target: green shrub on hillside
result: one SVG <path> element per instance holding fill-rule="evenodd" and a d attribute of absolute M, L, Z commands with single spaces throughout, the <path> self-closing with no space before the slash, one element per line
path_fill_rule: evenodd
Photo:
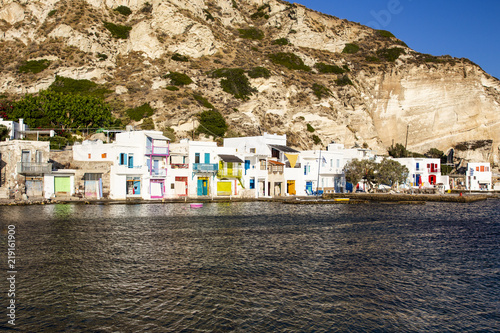
<path fill-rule="evenodd" d="M 107 89 L 103 86 L 89 80 L 77 80 L 60 76 L 56 76 L 56 80 L 53 82 L 49 88 L 49 90 L 66 94 L 76 94 L 95 97 L 99 98 L 103 98 L 109 94 L 113 92 Z"/>
<path fill-rule="evenodd" d="M 152 3 L 151 5 L 149 2 L 146 2 L 143 7 L 142 6 L 141 12 L 147 14 L 152 13 L 153 9 Z"/>
<path fill-rule="evenodd" d="M 176 86 L 167 86 L 166 89 L 170 91 L 176 91 L 181 90 Z"/>
<path fill-rule="evenodd" d="M 164 136 L 170 139 L 170 143 L 171 142 L 177 141 L 176 140 L 175 130 L 173 128 L 169 127 L 164 127 L 162 131 Z"/>
<path fill-rule="evenodd" d="M 210 109 L 214 109 L 215 108 L 206 98 L 202 96 L 197 94 L 193 94 L 194 99 L 201 105 L 205 107 L 206 108 Z"/>
<path fill-rule="evenodd" d="M 126 110 L 126 113 L 130 119 L 137 121 L 139 121 L 144 118 L 151 117 L 154 113 L 154 111 L 148 103 L 146 103 L 138 107 Z"/>
<path fill-rule="evenodd" d="M 182 73 L 176 72 L 170 72 L 167 76 L 171 81 L 173 85 L 180 86 L 188 85 L 194 82 L 192 80 L 188 75 Z"/>
<path fill-rule="evenodd" d="M 207 9 L 203 9 L 203 12 L 205 15 L 206 20 L 215 21 L 215 19 Z"/>
<path fill-rule="evenodd" d="M 353 84 L 352 82 L 347 75 L 344 75 L 343 77 L 336 80 L 335 81 L 338 86 L 354 85 Z"/>
<path fill-rule="evenodd" d="M 120 39 L 127 39 L 129 36 L 130 31 L 132 27 L 120 25 L 117 25 L 113 23 L 109 22 L 104 22 L 104 26 L 107 30 L 111 32 L 112 37 Z"/>
<path fill-rule="evenodd" d="M 359 47 L 359 46 L 353 43 L 349 43 L 347 44 L 346 44 L 342 52 L 343 53 L 350 54 L 354 54 L 358 52 L 360 48 Z"/>
<path fill-rule="evenodd" d="M 376 62 L 376 63 L 380 62 L 380 59 L 378 57 L 372 56 L 367 56 L 365 57 L 366 61 L 371 62 Z"/>
<path fill-rule="evenodd" d="M 254 20 L 258 19 L 259 18 L 263 18 L 268 19 L 269 17 L 268 13 L 270 10 L 270 6 L 269 4 L 265 4 L 261 6 L 260 6 L 255 13 L 251 15 L 251 19 Z"/>
<path fill-rule="evenodd" d="M 299 70 L 310 71 L 311 69 L 310 67 L 305 65 L 302 59 L 293 53 L 289 53 L 281 52 L 274 54 L 270 54 L 269 57 L 274 64 L 281 65 L 289 69 L 294 70 Z"/>
<path fill-rule="evenodd" d="M 226 122 L 224 118 L 218 111 L 214 110 L 209 110 L 202 112 L 199 116 L 200 125 L 198 126 L 197 130 L 199 133 L 203 133 L 217 137 L 223 137 L 228 127 Z"/>
<path fill-rule="evenodd" d="M 108 56 L 105 54 L 101 53 L 97 53 L 97 59 L 98 57 L 99 61 L 103 61 L 108 59 Z"/>
<path fill-rule="evenodd" d="M 324 63 L 316 63 L 314 67 L 317 69 L 319 73 L 330 74 L 330 73 L 337 74 L 342 74 L 346 72 L 347 70 L 344 68 L 338 67 L 340 66 L 326 64 Z"/>
<path fill-rule="evenodd" d="M 140 128 L 143 130 L 155 130 L 155 125 L 153 119 L 152 119 L 148 117 L 148 118 L 143 119 L 142 124 L 141 122 Z"/>
<path fill-rule="evenodd" d="M 379 58 L 382 58 L 386 60 L 386 61 L 393 62 L 398 59 L 401 54 L 405 53 L 404 49 L 396 47 L 395 48 L 385 49 L 381 49 L 376 52 Z"/>
<path fill-rule="evenodd" d="M 288 45 L 290 44 L 289 40 L 286 38 L 281 38 L 274 40 L 272 43 L 272 45 L 282 45 L 280 46 Z"/>
<path fill-rule="evenodd" d="M 257 78 L 261 77 L 265 78 L 269 78 L 270 76 L 271 75 L 269 70 L 263 67 L 255 67 L 247 72 L 248 76 L 252 78 Z"/>
<path fill-rule="evenodd" d="M 318 99 L 329 96 L 331 93 L 329 89 L 324 86 L 320 84 L 314 83 L 312 87 L 313 92 L 316 97 L 318 97 Z"/>
<path fill-rule="evenodd" d="M 209 76 L 215 78 L 225 78 L 221 80 L 221 86 L 224 91 L 231 94 L 236 98 L 241 99 L 246 99 L 256 91 L 256 89 L 252 88 L 248 79 L 245 75 L 245 70 L 238 68 L 227 69 L 229 68 L 224 68 L 222 69 L 218 69 L 209 73 Z"/>
<path fill-rule="evenodd" d="M 26 73 L 31 73 L 36 74 L 41 72 L 50 66 L 50 61 L 45 59 L 40 59 L 42 60 L 32 60 L 28 61 L 19 67 L 19 72 Z"/>
<path fill-rule="evenodd" d="M 392 33 L 386 30 L 377 30 L 377 32 L 380 36 L 384 37 L 389 38 L 395 37 Z"/>
<path fill-rule="evenodd" d="M 252 28 L 244 29 L 238 29 L 241 38 L 247 39 L 258 40 L 262 40 L 264 36 L 264 33 L 260 30 L 254 27 L 250 27 Z"/>
<path fill-rule="evenodd" d="M 307 127 L 307 131 L 313 133 L 311 132 L 315 132 L 315 130 L 309 123 L 305 126 Z"/>
<path fill-rule="evenodd" d="M 316 145 L 322 142 L 320 138 L 318 138 L 320 137 L 316 135 L 312 135 L 312 138 L 315 145 L 316 143 Z"/>
<path fill-rule="evenodd" d="M 188 62 L 189 60 L 190 59 L 186 56 L 182 55 L 178 53 L 174 53 L 171 58 L 172 60 L 180 62 Z"/>
<path fill-rule="evenodd" d="M 116 8 L 114 10 L 121 14 L 125 16 L 128 16 L 132 14 L 132 12 L 130 8 L 122 5 L 123 6 L 119 6 Z"/>

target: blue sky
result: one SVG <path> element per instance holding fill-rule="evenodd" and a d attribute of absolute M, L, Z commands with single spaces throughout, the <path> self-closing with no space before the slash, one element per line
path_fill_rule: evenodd
<path fill-rule="evenodd" d="M 289 2 L 297 2 L 311 9 L 379 29 L 391 31 L 396 37 L 404 41 L 410 47 L 416 51 L 436 55 L 449 55 L 459 58 L 468 58 L 483 68 L 486 72 L 500 79 L 500 1 L 496 0 L 443 0 L 337 0 L 297 0 Z"/>

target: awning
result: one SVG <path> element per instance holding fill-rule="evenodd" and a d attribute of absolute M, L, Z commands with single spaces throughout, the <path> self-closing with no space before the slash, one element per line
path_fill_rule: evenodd
<path fill-rule="evenodd" d="M 300 153 L 300 152 L 294 149 L 287 146 L 279 145 L 273 145 L 269 144 L 268 146 L 282 152 L 289 153 Z"/>
<path fill-rule="evenodd" d="M 163 140 L 170 141 L 170 139 L 160 134 L 148 133 L 147 132 L 146 136 L 151 138 L 155 140 Z"/>
<path fill-rule="evenodd" d="M 234 155 L 218 155 L 220 159 L 221 159 L 225 162 L 230 163 L 243 163 L 245 162 L 238 157 Z"/>
<path fill-rule="evenodd" d="M 282 166 L 286 164 L 284 163 L 283 163 L 276 161 L 272 160 L 268 160 L 268 163 L 272 165 L 280 165 Z"/>

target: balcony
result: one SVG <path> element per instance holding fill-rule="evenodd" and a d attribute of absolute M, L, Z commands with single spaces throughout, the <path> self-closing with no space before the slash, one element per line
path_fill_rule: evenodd
<path fill-rule="evenodd" d="M 194 163 L 193 166 L 193 172 L 201 173 L 216 172 L 218 169 L 218 165 L 217 163 L 213 164 L 205 163 Z"/>
<path fill-rule="evenodd" d="M 18 162 L 17 165 L 17 172 L 21 174 L 41 174 L 50 173 L 52 170 L 52 163 L 44 163 Z"/>
<path fill-rule="evenodd" d="M 172 170 L 173 169 L 187 169 L 189 168 L 189 164 L 170 164 Z"/>
<path fill-rule="evenodd" d="M 154 169 L 154 167 L 151 171 L 150 175 L 154 177 L 165 177 L 166 175 L 166 170 L 164 169 Z"/>
<path fill-rule="evenodd" d="M 169 150 L 168 146 L 149 146 L 151 147 L 146 147 L 146 155 L 169 155 Z"/>
<path fill-rule="evenodd" d="M 242 176 L 242 169 L 219 169 L 217 175 L 218 178 L 225 178 L 230 177 L 241 178 Z"/>

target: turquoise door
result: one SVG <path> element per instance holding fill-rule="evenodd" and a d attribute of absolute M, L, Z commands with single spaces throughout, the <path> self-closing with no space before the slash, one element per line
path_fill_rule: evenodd
<path fill-rule="evenodd" d="M 200 196 L 204 196 L 208 195 L 208 180 L 204 179 L 198 179 L 197 188 L 197 195 Z"/>
<path fill-rule="evenodd" d="M 140 183 L 142 182 L 138 181 L 134 181 L 134 186 L 133 184 L 134 190 L 134 192 L 132 193 L 136 194 L 140 194 L 140 186 L 141 188 Z"/>

